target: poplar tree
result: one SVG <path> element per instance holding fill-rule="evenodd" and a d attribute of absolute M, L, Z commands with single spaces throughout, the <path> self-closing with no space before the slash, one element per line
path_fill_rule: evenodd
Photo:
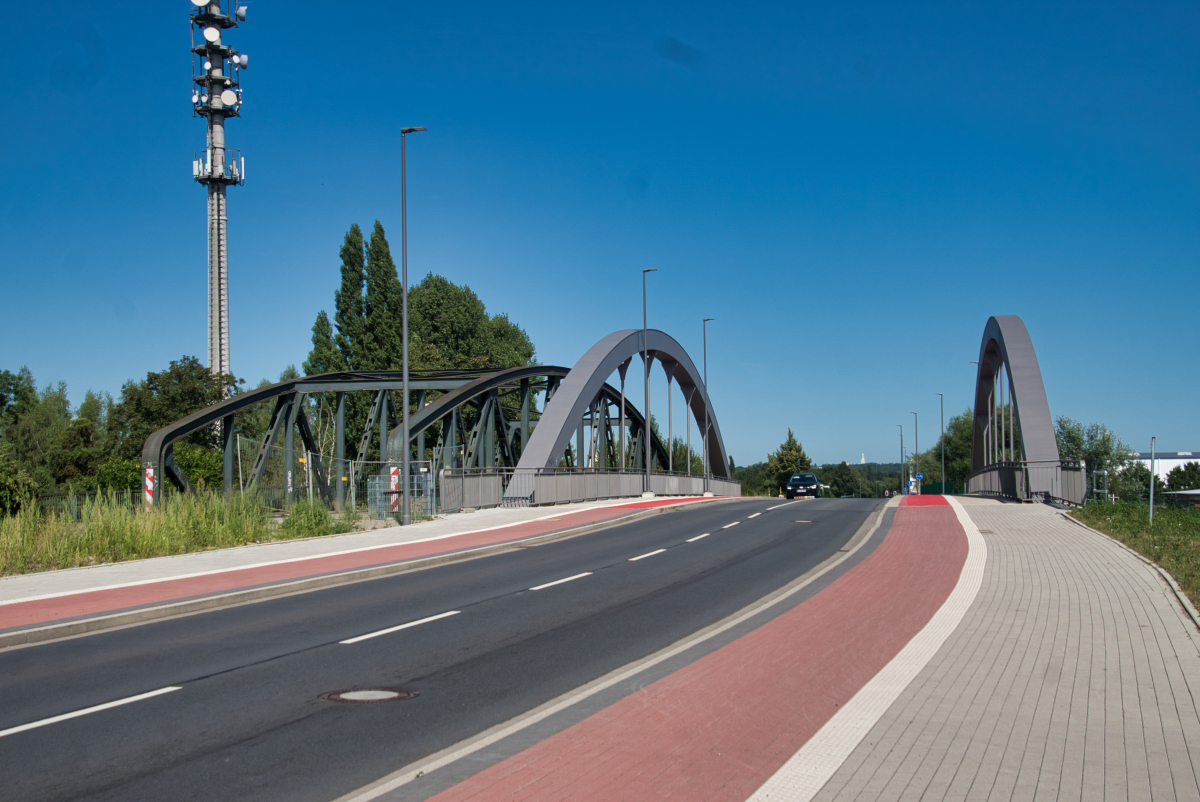
<path fill-rule="evenodd" d="M 346 235 L 340 252 L 341 262 L 341 284 L 335 295 L 335 319 L 337 330 L 334 342 L 346 367 L 350 369 L 361 369 L 359 352 L 362 346 L 363 325 L 363 290 L 365 267 L 364 244 L 361 230 L 357 224 L 352 224 Z"/>

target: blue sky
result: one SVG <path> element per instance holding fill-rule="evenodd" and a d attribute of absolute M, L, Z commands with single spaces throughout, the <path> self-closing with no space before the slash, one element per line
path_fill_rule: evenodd
<path fill-rule="evenodd" d="M 248 182 L 229 192 L 233 372 L 253 383 L 303 361 L 317 310 L 332 308 L 341 238 L 350 224 L 382 221 L 399 252 L 399 126 L 425 125 L 409 147 L 409 258 L 413 281 L 433 270 L 466 285 L 528 330 L 543 363 L 570 365 L 603 334 L 641 324 L 640 270 L 650 267 L 650 324 L 673 334 L 700 360 L 702 318 L 710 316 L 709 380 L 728 449 L 741 465 L 759 460 L 792 428 L 817 461 L 897 459 L 899 422 L 911 447 L 913 410 L 920 414 L 922 444 L 933 443 L 941 391 L 949 414 L 969 405 L 981 330 L 990 314 L 1021 314 L 1039 352 L 1052 412 L 1104 423 L 1140 450 L 1200 449 L 1195 353 L 1200 229 L 1200 8 L 1193 3 L 617 4 L 317 3 L 250 0 L 248 21 L 226 39 L 249 56 L 243 117 L 228 124 L 230 145 L 244 149 Z M 203 145 L 204 121 L 191 118 L 186 0 L 169 0 L 102 14 L 93 3 L 25 4 L 8 9 L 10 51 L 0 120 L 1 370 L 29 365 L 39 383 L 65 380 L 76 402 L 87 388 L 111 391 L 185 353 L 205 357 L 205 191 L 190 179 L 191 154 Z M 664 408 L 660 373 L 652 407 Z"/>

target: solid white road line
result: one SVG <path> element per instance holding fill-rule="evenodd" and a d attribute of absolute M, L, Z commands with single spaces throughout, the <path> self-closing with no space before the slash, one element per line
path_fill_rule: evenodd
<path fill-rule="evenodd" d="M 955 587 L 942 606 L 925 626 L 880 672 L 865 685 L 774 775 L 749 798 L 748 802 L 763 802 L 786 799 L 790 802 L 808 802 L 817 794 L 896 700 L 932 658 L 956 628 L 973 602 L 981 585 L 987 556 L 987 547 L 975 524 L 956 499 L 946 496 L 968 540 L 968 554 Z"/>
<path fill-rule="evenodd" d="M 726 525 L 722 527 L 722 529 L 726 529 L 730 528 L 739 524 L 740 522 L 736 521 L 734 522 Z"/>
<path fill-rule="evenodd" d="M 627 561 L 637 561 L 652 556 L 663 553 L 667 550 L 665 549 L 659 549 L 630 559 Z"/>
<path fill-rule="evenodd" d="M 757 517 L 763 513 L 759 512 L 755 513 L 748 516 L 748 519 L 752 519 Z"/>
<path fill-rule="evenodd" d="M 539 590 L 557 585 L 568 582 L 591 575 L 593 572 L 586 572 L 530 588 L 529 590 Z"/>
<path fill-rule="evenodd" d="M 87 708 L 33 722 L 0 731 L 0 737 L 6 736 L 109 709 L 165 694 L 174 691 L 180 690 L 181 686 L 170 686 L 164 688 Z"/>
<path fill-rule="evenodd" d="M 462 611 L 450 611 L 389 628 L 355 637 L 350 639 L 340 641 L 339 643 L 349 645 L 372 638 L 388 634 L 436 620 L 459 614 Z"/>
<path fill-rule="evenodd" d="M 685 542 L 694 542 L 698 540 L 709 536 L 712 533 L 705 533 L 689 539 Z"/>

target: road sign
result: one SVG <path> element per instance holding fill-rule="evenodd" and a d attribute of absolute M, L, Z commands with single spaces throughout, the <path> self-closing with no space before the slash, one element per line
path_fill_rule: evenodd
<path fill-rule="evenodd" d="M 915 477 L 919 480 L 923 480 L 924 476 L 923 477 L 923 473 L 918 472 Z"/>

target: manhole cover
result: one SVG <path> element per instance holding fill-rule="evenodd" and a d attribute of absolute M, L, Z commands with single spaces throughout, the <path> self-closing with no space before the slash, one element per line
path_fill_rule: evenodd
<path fill-rule="evenodd" d="M 418 691 L 406 688 L 394 687 L 392 688 L 352 689 L 323 693 L 318 698 L 322 701 L 345 703 L 362 703 L 409 700 L 418 696 Z"/>

